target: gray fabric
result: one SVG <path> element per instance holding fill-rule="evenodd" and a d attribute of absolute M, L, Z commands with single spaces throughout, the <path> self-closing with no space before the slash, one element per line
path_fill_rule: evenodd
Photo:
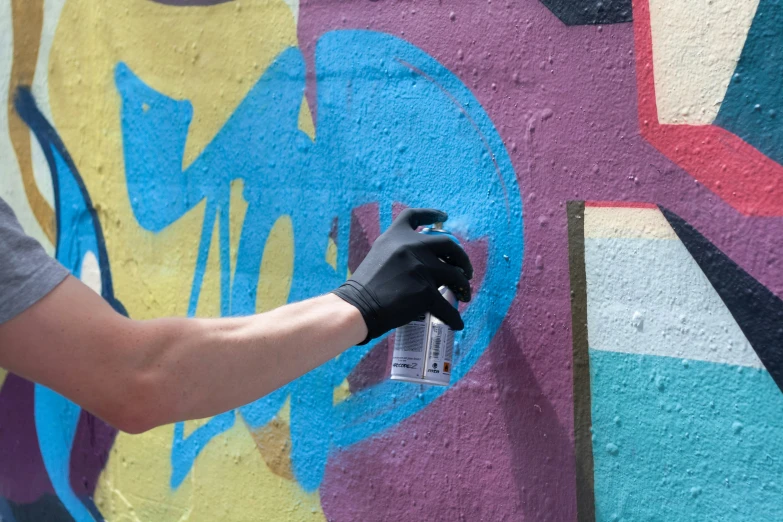
<path fill-rule="evenodd" d="M 0 325 L 27 309 L 46 295 L 69 275 L 67 269 L 47 254 L 41 245 L 34 239 L 25 234 L 11 209 L 4 200 L 0 197 Z"/>

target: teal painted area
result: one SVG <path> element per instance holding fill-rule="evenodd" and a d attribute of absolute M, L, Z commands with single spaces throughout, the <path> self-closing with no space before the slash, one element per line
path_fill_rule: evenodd
<path fill-rule="evenodd" d="M 783 5 L 780 0 L 761 0 L 759 4 L 742 53 L 714 124 L 716 124 L 736 134 L 779 163 L 783 163 L 783 73 Z"/>
<path fill-rule="evenodd" d="M 715 363 L 688 361 L 674 358 L 590 350 L 596 517 L 598 521 L 630 520 L 639 521 L 772 521 L 783 520 L 783 396 L 766 371 Z"/>

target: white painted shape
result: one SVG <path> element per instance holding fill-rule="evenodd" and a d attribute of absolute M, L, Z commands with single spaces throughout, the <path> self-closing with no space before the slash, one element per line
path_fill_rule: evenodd
<path fill-rule="evenodd" d="M 48 85 L 48 70 L 50 53 L 57 25 L 61 12 L 66 0 L 44 0 L 44 14 L 42 32 L 32 89 L 38 107 L 53 127 L 54 123 L 50 104 Z M 43 197 L 48 201 L 50 205 L 54 206 L 54 194 L 50 171 L 44 155 L 34 136 L 30 136 L 33 143 L 32 150 L 32 157 L 34 176 Z"/>
<path fill-rule="evenodd" d="M 292 12 L 294 19 L 295 23 L 298 28 L 299 5 L 299 0 L 284 0 L 285 4 L 289 7 Z"/>
<path fill-rule="evenodd" d="M 659 122 L 671 124 L 709 124 L 713 122 L 717 114 L 745 42 L 759 0 L 649 0 L 652 38 L 655 87 Z"/>
<path fill-rule="evenodd" d="M 761 368 L 762 364 L 732 316 L 706 277 L 680 241 L 625 238 L 597 238 L 585 240 L 585 255 L 588 309 L 588 340 L 590 349 L 673 357 Z"/>
<path fill-rule="evenodd" d="M 13 38 L 10 0 L 0 0 L 0 98 L 3 102 L 0 112 L 0 195 L 12 208 L 25 232 L 39 241 L 50 255 L 54 253 L 54 247 L 48 240 L 33 214 L 26 197 L 16 156 L 10 141 L 8 130 L 8 115 L 5 102 L 8 98 L 8 91 L 13 52 Z"/>
<path fill-rule="evenodd" d="M 54 208 L 54 191 L 51 173 L 49 166 L 44 153 L 35 135 L 30 130 L 31 155 L 34 177 L 39 190 L 46 201 Z"/>
<path fill-rule="evenodd" d="M 97 258 L 92 252 L 87 252 L 82 261 L 80 272 L 80 280 L 90 288 L 100 295 L 102 290 L 102 286 L 100 268 Z"/>

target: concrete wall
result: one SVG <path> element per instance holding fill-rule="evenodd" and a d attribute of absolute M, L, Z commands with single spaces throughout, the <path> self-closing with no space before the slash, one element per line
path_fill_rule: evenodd
<path fill-rule="evenodd" d="M 12 374 L 0 373 L 0 520 L 79 520 L 319 520 L 352 521 L 774 520 L 783 518 L 783 301 L 783 168 L 781 58 L 783 7 L 775 0 L 438 1 L 434 2 L 291 0 L 0 0 L 0 90 L 8 108 L 0 112 L 0 195 L 11 203 L 27 231 L 120 312 L 139 319 L 168 315 L 215 316 L 253 313 L 330 290 L 356 268 L 372 241 L 404 206 L 434 206 L 447 210 L 477 269 L 473 302 L 463 310 L 467 329 L 459 336 L 454 381 L 446 390 L 387 382 L 389 339 L 357 348 L 254 404 L 208 419 L 163 427 L 135 437 L 119 433 L 65 399 Z"/>

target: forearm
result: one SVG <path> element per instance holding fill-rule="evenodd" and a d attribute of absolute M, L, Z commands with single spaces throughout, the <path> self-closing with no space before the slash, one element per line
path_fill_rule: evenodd
<path fill-rule="evenodd" d="M 139 372 L 158 392 L 161 406 L 150 420 L 155 425 L 188 419 L 207 417 L 248 403 L 261 397 L 333 358 L 349 347 L 363 340 L 366 335 L 366 327 L 358 311 L 334 295 L 327 295 L 288 305 L 266 313 L 247 317 L 212 319 L 182 319 L 170 318 L 143 322 L 144 336 L 152 341 L 146 343 L 149 356 L 144 356 L 144 367 Z"/>
<path fill-rule="evenodd" d="M 98 295 L 75 278 L 69 277 L 46 297 L 18 316 L 0 326 L 0 367 L 53 389 L 123 431 L 139 432 L 170 422 L 211 416 L 251 402 L 334 357 L 366 336 L 366 327 L 358 310 L 332 294 L 289 305 L 260 315 L 233 318 L 205 319 L 172 318 L 143 321 L 129 319 L 118 314 Z"/>

